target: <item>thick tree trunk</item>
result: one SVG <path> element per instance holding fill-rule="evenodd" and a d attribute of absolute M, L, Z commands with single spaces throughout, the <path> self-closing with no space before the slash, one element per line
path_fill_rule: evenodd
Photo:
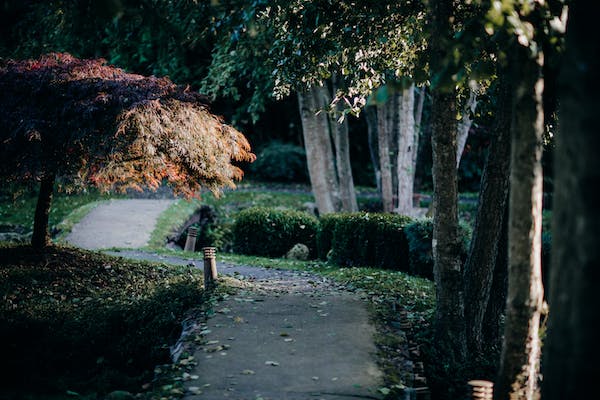
<path fill-rule="evenodd" d="M 51 238 L 49 232 L 49 214 L 52 201 L 55 178 L 55 174 L 48 174 L 42 178 L 40 186 L 34 219 L 34 225 L 31 243 L 32 247 L 40 249 L 51 245 Z"/>
<path fill-rule="evenodd" d="M 329 132 L 328 119 L 326 113 L 322 112 L 317 115 L 317 111 L 324 106 L 323 102 L 325 89 L 321 87 L 313 87 L 308 92 L 298 93 L 299 110 L 301 118 L 310 180 L 313 193 L 320 214 L 335 212 L 339 210 L 339 193 L 333 153 Z"/>
<path fill-rule="evenodd" d="M 510 157 L 511 100 L 513 94 L 507 77 L 501 73 L 499 85 L 497 111 L 494 133 L 482 175 L 477 214 L 468 258 L 464 267 L 465 287 L 465 318 L 467 329 L 467 343 L 470 356 L 479 356 L 482 350 L 483 338 L 482 333 L 484 317 L 492 285 L 498 248 L 503 228 L 503 222 L 508 193 Z"/>
<path fill-rule="evenodd" d="M 341 211 L 353 212 L 358 210 L 356 195 L 351 166 L 350 157 L 349 132 L 347 119 L 344 119 L 340 124 L 334 116 L 331 120 L 332 134 L 334 139 L 336 168 L 337 172 L 339 187 L 339 192 L 341 200 Z M 334 95 L 341 83 L 336 75 L 332 78 L 333 88 Z M 341 113 L 343 106 L 339 101 L 336 105 L 337 110 Z"/>
<path fill-rule="evenodd" d="M 367 106 L 365 109 L 365 116 L 367 124 L 368 139 L 370 156 L 373 166 L 375 182 L 378 192 L 381 196 L 381 177 L 378 144 L 378 125 L 377 108 L 374 106 Z"/>
<path fill-rule="evenodd" d="M 539 366 L 540 350 L 539 329 L 543 298 L 543 290 L 541 278 L 541 227 L 542 205 L 542 170 L 541 165 L 543 122 L 543 112 L 541 100 L 543 82 L 540 76 L 540 66 L 537 61 L 529 57 L 528 49 L 518 45 L 511 53 L 513 70 L 511 78 L 516 82 L 514 91 L 515 97 L 513 112 L 509 212 L 509 279 L 505 329 L 501 364 L 495 392 L 495 399 L 533 399 L 539 397 Z"/>
<path fill-rule="evenodd" d="M 403 90 L 400 102 L 400 126 L 398 138 L 397 171 L 398 183 L 396 212 L 407 215 L 412 214 L 413 206 L 413 195 L 415 171 L 413 166 L 416 159 L 416 143 L 418 143 L 418 138 L 416 133 L 414 115 L 414 106 L 415 102 L 414 95 L 414 83 Z"/>
<path fill-rule="evenodd" d="M 433 189 L 433 210 L 434 222 L 432 243 L 434 263 L 434 278 L 436 286 L 436 307 L 434 319 L 434 334 L 436 345 L 442 352 L 443 361 L 453 369 L 463 363 L 466 355 L 466 338 L 464 316 L 463 282 L 460 255 L 460 242 L 458 234 L 458 184 L 456 164 L 457 141 L 456 94 L 453 83 L 448 83 L 445 87 L 433 87 L 431 116 L 433 163 L 432 167 Z M 431 2 L 431 33 L 435 40 L 431 42 L 430 61 L 434 73 L 441 72 L 443 68 L 441 64 L 448 56 L 447 51 L 452 32 L 450 21 L 454 13 L 452 0 L 436 0 Z"/>
<path fill-rule="evenodd" d="M 544 379 L 542 386 L 543 400 L 590 398 L 597 390 L 594 383 L 599 376 L 600 344 L 598 340 L 598 328 L 600 324 L 600 298 L 597 293 L 600 283 L 600 206 L 600 159 L 598 152 L 600 141 L 598 130 L 600 123 L 600 82 L 598 78 L 600 67 L 600 41 L 589 39 L 595 36 L 597 15 L 581 2 L 575 2 L 570 6 L 566 40 L 566 48 L 559 83 L 560 100 L 559 131 L 556 138 L 555 159 L 555 186 L 552 231 L 553 236 L 548 299 L 550 311 L 542 366 Z"/>
<path fill-rule="evenodd" d="M 390 149 L 388 128 L 390 125 L 389 105 L 387 104 L 377 105 L 377 118 L 378 122 L 377 126 L 378 138 L 378 153 L 380 162 L 381 184 L 381 188 L 383 208 L 383 212 L 391 212 L 393 209 L 393 186 L 390 153 Z"/>

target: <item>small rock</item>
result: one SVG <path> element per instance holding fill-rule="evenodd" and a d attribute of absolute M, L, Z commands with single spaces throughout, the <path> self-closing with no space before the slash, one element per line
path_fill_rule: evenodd
<path fill-rule="evenodd" d="M 287 252 L 285 257 L 288 259 L 299 260 L 300 260 L 304 261 L 308 259 L 309 253 L 309 248 L 305 245 L 301 243 L 297 243 Z"/>

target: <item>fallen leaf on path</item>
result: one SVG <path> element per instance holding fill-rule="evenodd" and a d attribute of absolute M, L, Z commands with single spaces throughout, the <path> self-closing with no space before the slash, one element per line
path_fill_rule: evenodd
<path fill-rule="evenodd" d="M 255 371 L 248 369 L 244 370 L 242 372 L 243 375 L 254 375 L 255 373 Z"/>
<path fill-rule="evenodd" d="M 265 363 L 266 365 L 275 366 L 279 366 L 280 364 L 278 362 L 274 361 L 266 361 Z"/>

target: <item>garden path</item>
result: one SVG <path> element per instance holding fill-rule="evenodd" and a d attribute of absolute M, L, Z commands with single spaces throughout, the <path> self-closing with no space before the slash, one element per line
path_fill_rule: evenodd
<path fill-rule="evenodd" d="M 258 400 L 300 400 L 317 399 L 338 400 L 362 398 L 379 399 L 383 397 L 378 390 L 382 385 L 382 373 L 376 362 L 375 330 L 369 319 L 367 300 L 356 293 L 352 293 L 324 278 L 311 273 L 235 265 L 217 262 L 218 274 L 231 276 L 238 287 L 236 294 L 227 296 L 215 306 L 215 313 L 206 319 L 184 321 L 184 331 L 179 341 L 172 348 L 173 358 L 178 360 L 185 353 L 193 353 L 195 366 L 184 376 L 186 391 L 185 400 L 215 399 Z M 108 254 L 131 258 L 202 267 L 203 261 L 149 253 L 134 249 L 144 245 L 153 225 L 161 210 L 168 206 L 168 201 L 147 200 L 143 203 L 139 199 L 114 201 L 100 205 L 75 226 L 68 238 L 70 243 L 88 248 L 128 247 L 132 250 L 113 251 Z M 131 242 L 116 243 L 115 236 Z"/>

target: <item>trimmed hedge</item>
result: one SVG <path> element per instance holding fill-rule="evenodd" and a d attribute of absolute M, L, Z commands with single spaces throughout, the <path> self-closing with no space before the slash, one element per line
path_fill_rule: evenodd
<path fill-rule="evenodd" d="M 282 257 L 297 243 L 305 244 L 310 250 L 309 258 L 314 258 L 316 254 L 316 235 L 319 223 L 316 217 L 306 212 L 262 207 L 252 207 L 238 213 L 233 228 L 233 235 L 234 241 L 233 246 L 234 252 L 242 254 L 275 257 Z"/>
<path fill-rule="evenodd" d="M 394 214 L 358 212 L 356 213 L 346 213 L 330 214 L 322 217 L 318 243 L 319 256 L 341 266 L 369 266 L 381 268 L 408 271 L 408 255 L 406 239 L 403 232 L 403 227 L 412 220 L 410 217 Z"/>
<path fill-rule="evenodd" d="M 410 267 L 408 272 L 412 275 L 433 279 L 433 266 L 434 264 L 432 250 L 433 222 L 433 218 L 422 218 L 413 221 L 405 226 L 404 230 L 408 244 L 409 262 Z M 464 263 L 468 254 L 471 236 L 471 230 L 469 226 L 462 222 L 459 226 L 459 233 L 461 241 L 461 259 Z"/>

